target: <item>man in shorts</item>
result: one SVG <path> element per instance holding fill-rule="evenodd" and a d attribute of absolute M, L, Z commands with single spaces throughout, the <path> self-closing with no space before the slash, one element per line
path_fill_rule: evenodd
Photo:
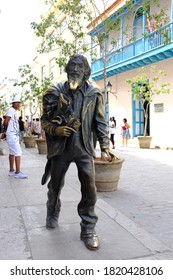
<path fill-rule="evenodd" d="M 16 110 L 18 110 L 20 106 L 21 102 L 19 98 L 15 97 L 14 97 L 12 101 L 12 107 L 9 108 L 6 113 L 5 122 L 4 120 L 4 125 L 6 132 L 6 139 L 8 144 L 9 150 L 9 161 L 10 169 L 8 174 L 9 176 L 13 176 L 17 179 L 21 179 L 28 178 L 26 177 L 28 176 L 20 171 L 21 157 L 22 153 L 19 141 L 19 124 L 16 115 Z M 14 164 L 15 162 L 16 172 L 14 169 Z"/>

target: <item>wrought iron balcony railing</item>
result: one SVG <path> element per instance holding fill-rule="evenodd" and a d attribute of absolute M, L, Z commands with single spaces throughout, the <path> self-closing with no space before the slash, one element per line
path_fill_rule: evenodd
<path fill-rule="evenodd" d="M 161 52 L 161 47 L 168 45 L 173 42 L 173 22 L 170 23 L 162 27 L 158 30 L 152 32 L 148 34 L 144 34 L 141 38 L 129 44 L 119 48 L 112 52 L 107 55 L 107 67 L 112 66 L 116 66 L 121 63 L 132 58 L 138 57 L 144 54 L 144 53 L 148 53 L 148 56 L 150 56 L 150 52 L 154 50 L 159 53 Z M 102 58 L 92 62 L 92 74 L 100 71 L 103 70 L 103 62 Z"/>

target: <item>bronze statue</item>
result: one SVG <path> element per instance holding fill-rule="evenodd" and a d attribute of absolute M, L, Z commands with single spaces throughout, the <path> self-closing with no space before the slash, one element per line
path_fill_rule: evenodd
<path fill-rule="evenodd" d="M 99 141 L 101 152 L 110 156 L 115 157 L 109 150 L 109 139 L 103 109 L 103 104 L 102 95 L 99 89 L 94 87 L 88 82 L 91 72 L 91 70 L 87 60 L 83 55 L 75 54 L 69 60 L 66 66 L 67 78 L 69 79 L 64 83 L 59 83 L 47 90 L 43 98 L 43 114 L 41 120 L 42 126 L 46 134 L 48 150 L 48 160 L 45 168 L 45 172 L 42 178 L 42 184 L 45 184 L 50 176 L 50 180 L 48 184 L 47 216 L 46 221 L 46 228 L 51 229 L 57 227 L 59 214 L 61 206 L 60 196 L 61 190 L 64 185 L 64 178 L 71 162 L 75 162 L 78 170 L 78 175 L 81 185 L 82 198 L 78 205 L 78 213 L 81 218 L 81 239 L 89 250 L 95 250 L 99 248 L 99 239 L 95 231 L 95 228 L 98 218 L 94 210 L 96 199 L 95 174 L 94 167 L 94 161 L 95 153 L 94 148 L 95 138 Z"/>

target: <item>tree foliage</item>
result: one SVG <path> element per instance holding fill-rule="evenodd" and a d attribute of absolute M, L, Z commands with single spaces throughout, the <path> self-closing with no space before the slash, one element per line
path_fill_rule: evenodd
<path fill-rule="evenodd" d="M 18 70 L 20 77 L 20 81 L 14 83 L 14 86 L 20 88 L 21 96 L 21 100 L 24 104 L 25 101 L 30 101 L 31 106 L 30 107 L 31 115 L 33 116 L 37 112 L 38 108 L 41 109 L 42 99 L 43 94 L 46 90 L 50 86 L 51 82 L 49 78 L 46 78 L 42 81 L 40 81 L 38 77 L 34 74 L 33 75 L 32 69 L 30 65 L 26 64 L 26 65 L 19 66 Z"/>
<path fill-rule="evenodd" d="M 86 37 L 86 33 L 83 29 L 83 23 L 85 19 L 85 6 L 81 2 L 83 1 L 75 0 L 58 1 L 54 0 L 48 0 L 44 3 L 49 7 L 50 11 L 45 16 L 41 16 L 41 20 L 39 23 L 33 22 L 31 24 L 36 36 L 40 37 L 42 39 L 42 43 L 37 51 L 40 53 L 47 53 L 56 49 L 60 51 L 60 55 L 57 59 L 57 64 L 61 67 L 65 65 L 69 57 L 78 52 L 85 53 L 88 49 L 88 43 Z M 67 35 L 67 30 L 73 36 L 64 36 L 64 31 Z M 62 14 L 65 15 L 62 20 Z"/>
<path fill-rule="evenodd" d="M 1 114 L 0 115 L 4 115 L 4 114 L 6 111 L 9 105 L 6 100 L 5 102 L 1 97 L 0 99 L 0 112 Z"/>

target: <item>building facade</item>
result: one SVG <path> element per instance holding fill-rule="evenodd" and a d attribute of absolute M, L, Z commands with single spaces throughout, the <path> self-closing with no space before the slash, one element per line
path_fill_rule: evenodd
<path fill-rule="evenodd" d="M 173 106 L 173 83 L 171 75 L 171 71 L 173 60 L 173 0 L 167 0 L 147 1 L 149 4 L 148 10 L 144 9 L 146 2 L 145 0 L 136 0 L 130 1 L 118 0 L 114 1 L 105 1 L 106 6 L 100 7 L 100 11 L 95 17 L 97 24 L 90 23 L 87 27 L 91 38 L 91 48 L 93 48 L 95 35 L 99 28 L 102 29 L 102 20 L 109 16 L 112 19 L 119 19 L 119 29 L 111 29 L 106 39 L 107 51 L 106 74 L 106 83 L 112 84 L 111 91 L 105 90 L 103 50 L 97 45 L 97 56 L 93 58 L 93 54 L 91 51 L 91 65 L 92 71 L 91 78 L 103 92 L 105 102 L 105 111 L 107 122 L 111 116 L 115 117 L 117 124 L 117 136 L 121 137 L 120 135 L 123 117 L 127 119 L 131 126 L 132 139 L 136 139 L 138 135 L 143 135 L 144 129 L 144 114 L 140 102 L 133 99 L 133 91 L 126 81 L 139 74 L 140 67 L 146 67 L 148 74 L 148 79 L 150 79 L 150 65 L 156 65 L 157 70 L 164 70 L 166 74 L 163 80 L 159 80 L 158 85 L 164 82 L 170 84 L 170 94 L 164 95 L 156 96 L 150 105 L 149 112 L 149 124 L 148 135 L 152 135 L 152 145 L 162 147 L 173 147 L 172 141 L 172 132 L 169 127 L 171 125 L 169 120 Z M 67 78 L 63 68 L 57 66 L 56 58 L 61 56 L 61 52 L 60 48 L 54 48 L 49 53 L 37 54 L 34 67 L 39 78 L 50 77 L 54 84 L 65 80 Z M 70 42 L 74 39 L 69 32 L 66 22 L 66 16 L 57 10 L 57 20 L 62 23 L 60 28 L 62 33 Z M 171 135 L 167 136 L 168 130 Z M 49 33 L 54 32 L 52 28 Z M 90 52 L 85 55 L 89 57 Z M 132 4 L 127 6 L 127 2 Z M 45 10 L 42 14 L 47 14 Z M 38 44 L 42 44 L 41 39 Z M 98 0 L 95 4 L 98 5 Z"/>
<path fill-rule="evenodd" d="M 170 122 L 171 112 L 173 108 L 173 81 L 171 71 L 173 63 L 173 0 L 159 0 L 156 6 L 153 1 L 150 1 L 150 6 L 147 13 L 143 6 L 145 1 L 136 0 L 131 2 L 133 4 L 129 9 L 124 1 L 114 1 L 110 8 L 109 14 L 112 19 L 119 17 L 120 26 L 119 30 L 111 30 L 107 40 L 107 44 L 110 49 L 110 42 L 114 37 L 115 41 L 115 47 L 107 54 L 110 58 L 106 65 L 106 79 L 112 84 L 112 88 L 111 92 L 106 91 L 107 97 L 106 112 L 110 117 L 114 116 L 117 122 L 117 134 L 120 134 L 122 119 L 126 117 L 131 126 L 131 132 L 134 139 L 139 135 L 143 135 L 144 129 L 144 115 L 139 101 L 133 100 L 133 91 L 126 81 L 139 74 L 140 67 L 146 67 L 148 74 L 148 79 L 150 79 L 150 65 L 156 65 L 157 70 L 164 70 L 166 74 L 163 80 L 159 80 L 157 84 L 170 83 L 170 94 L 156 96 L 150 105 L 149 114 L 149 124 L 148 135 L 152 136 L 152 145 L 160 147 L 173 147 L 172 139 L 173 133 L 170 129 Z M 104 78 L 103 80 L 104 65 L 102 55 L 93 61 L 91 57 L 92 78 L 102 90 L 104 87 Z M 95 31 L 90 24 L 89 29 L 91 37 L 91 44 L 95 35 Z M 159 16 L 163 8 L 163 19 Z M 121 4 L 121 9 L 118 8 Z"/>

